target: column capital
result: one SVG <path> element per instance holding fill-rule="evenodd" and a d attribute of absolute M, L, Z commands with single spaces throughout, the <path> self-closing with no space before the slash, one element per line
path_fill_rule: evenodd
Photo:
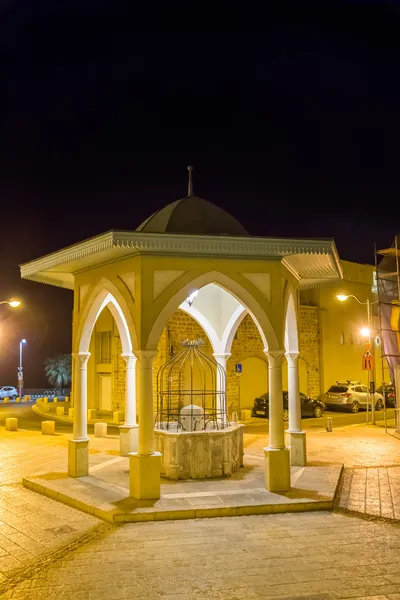
<path fill-rule="evenodd" d="M 220 353 L 216 352 L 218 353 L 213 353 L 213 357 L 217 359 L 218 358 L 223 358 L 227 360 L 231 357 L 231 353 Z"/>
<path fill-rule="evenodd" d="M 75 359 L 80 361 L 81 367 L 81 368 L 85 368 L 87 365 L 88 359 L 90 358 L 91 354 L 90 352 L 79 352 L 77 353 L 72 353 L 72 357 Z"/>
<path fill-rule="evenodd" d="M 139 361 L 143 359 L 151 361 L 157 354 L 159 352 L 156 350 L 138 350 L 135 352 L 135 356 L 139 359 Z"/>
<path fill-rule="evenodd" d="M 127 368 L 136 366 L 135 365 L 137 360 L 137 356 L 131 353 L 122 353 L 121 356 L 124 360 L 126 364 Z"/>
<path fill-rule="evenodd" d="M 288 361 L 296 362 L 299 358 L 299 352 L 297 351 L 293 351 L 295 352 L 289 351 L 291 352 L 286 352 L 285 355 Z"/>
<path fill-rule="evenodd" d="M 278 349 L 274 350 L 264 349 L 264 353 L 268 359 L 270 367 L 277 367 L 281 365 L 283 357 L 285 353 L 285 349 Z"/>

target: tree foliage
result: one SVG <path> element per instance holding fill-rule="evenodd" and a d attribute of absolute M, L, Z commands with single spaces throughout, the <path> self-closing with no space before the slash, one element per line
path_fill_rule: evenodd
<path fill-rule="evenodd" d="M 72 358 L 71 354 L 60 354 L 45 360 L 45 374 L 50 384 L 53 385 L 60 390 L 66 387 L 71 383 L 72 363 Z"/>

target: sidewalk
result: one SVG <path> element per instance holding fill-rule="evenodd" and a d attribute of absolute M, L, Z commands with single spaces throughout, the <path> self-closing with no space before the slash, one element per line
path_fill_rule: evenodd
<path fill-rule="evenodd" d="M 36 566 L 47 559 L 52 559 L 61 548 L 75 543 L 83 536 L 91 537 L 103 526 L 98 519 L 26 490 L 22 485 L 23 476 L 44 468 L 50 471 L 62 469 L 66 469 L 66 446 L 69 435 L 43 436 L 37 432 L 20 431 L 16 432 L 6 432 L 2 426 L 0 432 L 0 482 L 0 593 L 24 570 Z"/>

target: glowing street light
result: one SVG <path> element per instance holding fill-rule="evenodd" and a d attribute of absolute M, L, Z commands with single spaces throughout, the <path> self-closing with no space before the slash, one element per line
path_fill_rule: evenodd
<path fill-rule="evenodd" d="M 23 338 L 20 342 L 20 364 L 18 370 L 19 395 L 20 399 L 21 399 L 22 394 L 23 380 L 23 375 L 22 356 L 22 352 L 23 344 L 24 346 L 27 342 L 25 338 Z"/>
<path fill-rule="evenodd" d="M 378 301 L 371 301 L 368 299 L 364 302 L 359 299 L 356 295 L 350 294 L 348 295 L 340 294 L 335 297 L 340 301 L 343 302 L 350 298 L 354 298 L 358 303 L 367 307 L 367 321 L 368 327 L 361 328 L 360 333 L 362 337 L 366 337 L 372 348 L 372 352 L 373 360 L 375 357 L 375 349 L 374 344 L 371 344 L 371 333 L 372 329 L 371 310 L 371 304 L 376 304 Z M 372 394 L 371 409 L 371 421 L 374 426 L 375 424 L 375 367 L 373 363 L 373 370 L 368 372 L 368 395 Z M 368 423 L 368 403 L 367 405 L 367 425 Z"/>
<path fill-rule="evenodd" d="M 21 303 L 21 302 L 16 300 L 13 300 L 9 301 L 0 301 L 0 304 L 8 304 L 12 307 L 14 308 L 19 306 Z"/>

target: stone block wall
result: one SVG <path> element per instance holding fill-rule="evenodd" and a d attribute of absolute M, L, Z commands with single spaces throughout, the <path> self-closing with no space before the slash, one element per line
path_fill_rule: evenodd
<path fill-rule="evenodd" d="M 126 368 L 126 364 L 121 355 L 122 353 L 122 345 L 116 326 L 112 341 L 112 353 L 113 375 L 113 391 L 112 404 L 113 410 L 124 410 L 125 402 L 125 388 Z"/>
<path fill-rule="evenodd" d="M 318 398 L 321 392 L 320 385 L 320 342 L 319 319 L 319 311 L 318 307 L 300 305 L 299 330 L 299 335 L 300 355 L 305 360 L 307 367 L 307 380 L 308 388 L 307 392 L 310 397 L 314 398 Z"/>
<path fill-rule="evenodd" d="M 227 362 L 227 394 L 228 410 L 229 414 L 240 409 L 240 378 L 235 372 L 235 364 L 242 363 L 247 358 L 257 357 L 266 362 L 268 362 L 264 352 L 264 348 L 261 337 L 255 324 L 250 315 L 247 314 L 239 326 L 233 341 L 231 351 L 231 356 Z"/>
<path fill-rule="evenodd" d="M 228 410 L 229 414 L 240 409 L 239 402 L 240 395 L 239 391 L 240 381 L 235 372 L 235 363 L 242 363 L 247 358 L 256 357 L 267 362 L 261 338 L 257 328 L 251 317 L 247 315 L 239 326 L 232 344 L 231 355 L 227 362 L 227 390 Z M 205 343 L 202 350 L 212 357 L 212 346 L 207 336 L 203 330 L 193 318 L 181 310 L 177 310 L 169 320 L 161 335 L 158 347 L 158 353 L 153 362 L 153 370 L 154 410 L 157 406 L 157 374 L 161 366 L 165 364 L 171 356 L 171 348 L 174 354 L 181 350 L 180 342 L 186 339 L 192 339 L 201 338 Z M 300 306 L 299 332 L 300 354 L 307 364 L 307 393 L 314 398 L 320 395 L 320 350 L 319 317 L 318 308 L 311 306 Z M 122 348 L 120 340 L 116 332 L 114 339 L 115 343 L 113 347 L 114 384 L 114 398 L 113 403 L 116 409 L 124 407 L 125 373 L 125 363 L 121 356 Z"/>

